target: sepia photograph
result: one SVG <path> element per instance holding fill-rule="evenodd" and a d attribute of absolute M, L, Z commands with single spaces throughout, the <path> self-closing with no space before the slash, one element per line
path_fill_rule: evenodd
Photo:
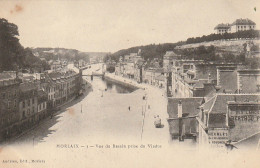
<path fill-rule="evenodd" d="M 180 168 L 260 168 L 260 8 L 260 0 L 0 0 L 0 168 Z"/>

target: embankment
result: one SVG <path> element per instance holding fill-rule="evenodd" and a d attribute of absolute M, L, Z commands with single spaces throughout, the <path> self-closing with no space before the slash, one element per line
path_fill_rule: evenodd
<path fill-rule="evenodd" d="M 118 84 L 123 85 L 130 88 L 137 89 L 143 89 L 143 87 L 138 85 L 139 84 L 132 83 L 135 81 L 131 82 L 126 80 L 120 79 L 115 78 L 111 76 L 106 75 L 104 76 L 105 80 L 111 81 Z"/>

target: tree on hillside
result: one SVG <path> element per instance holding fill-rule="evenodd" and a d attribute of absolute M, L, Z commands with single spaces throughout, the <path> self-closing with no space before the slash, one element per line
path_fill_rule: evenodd
<path fill-rule="evenodd" d="M 227 39 L 242 38 L 258 38 L 260 37 L 260 33 L 259 30 L 248 30 L 244 31 L 240 31 L 232 33 L 216 34 L 204 35 L 200 37 L 192 37 L 187 39 L 186 43 L 189 44 L 205 42 L 217 40 Z"/>
<path fill-rule="evenodd" d="M 23 61 L 22 59 L 23 53 L 23 48 L 19 42 L 19 39 L 16 37 L 19 36 L 18 29 L 18 28 L 15 24 L 11 23 L 9 23 L 6 19 L 0 18 L 0 64 L 0 71 L 7 70 L 11 70 L 18 69 L 18 68 Z"/>

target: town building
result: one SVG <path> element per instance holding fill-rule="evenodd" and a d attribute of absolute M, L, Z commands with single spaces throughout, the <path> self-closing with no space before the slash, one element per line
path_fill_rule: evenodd
<path fill-rule="evenodd" d="M 143 75 L 144 77 L 143 73 L 144 73 L 145 62 L 144 60 L 140 58 L 140 59 L 137 60 L 135 64 L 134 78 L 138 83 L 142 83 L 143 81 Z"/>
<path fill-rule="evenodd" d="M 164 75 L 157 75 L 159 76 L 155 76 L 155 80 L 154 85 L 160 88 L 166 88 L 166 84 L 165 86 L 166 82 L 165 81 L 166 79 Z"/>
<path fill-rule="evenodd" d="M 38 91 L 37 84 L 34 82 L 27 82 L 25 83 L 21 83 L 19 86 L 20 93 L 19 102 L 19 115 L 20 123 L 22 128 L 28 128 L 34 124 L 39 121 L 38 106 Z"/>
<path fill-rule="evenodd" d="M 62 66 L 62 62 L 59 60 L 55 60 L 57 61 L 53 61 L 49 63 L 50 65 L 50 69 L 53 71 L 61 70 Z"/>
<path fill-rule="evenodd" d="M 82 89 L 81 84 L 82 86 L 82 78 L 80 73 L 77 73 L 71 70 L 69 70 L 65 72 L 52 72 L 48 74 L 47 75 L 48 81 L 49 79 L 51 85 L 49 88 L 49 98 L 47 99 L 54 101 L 54 106 L 59 105 L 64 103 L 68 100 L 74 97 L 74 96 L 78 96 L 82 90 L 80 89 Z M 53 98 L 53 94 L 54 92 L 54 96 Z"/>
<path fill-rule="evenodd" d="M 44 118 L 48 115 L 47 110 L 47 109 L 48 93 L 47 93 L 42 90 L 38 90 L 38 109 L 37 113 L 38 111 L 39 120 L 43 119 Z"/>
<path fill-rule="evenodd" d="M 260 94 L 217 94 L 200 106 L 200 113 L 198 118 L 199 124 L 199 145 L 202 147 L 218 147 L 222 148 L 226 146 L 227 142 L 229 141 L 235 144 L 246 139 L 251 137 L 260 131 L 260 104 L 259 102 L 260 98 Z"/>
<path fill-rule="evenodd" d="M 249 19 L 244 19 L 240 18 L 242 19 L 235 19 L 237 20 L 233 22 L 231 26 L 231 32 L 235 32 L 249 30 L 254 30 L 256 27 L 256 23 Z"/>
<path fill-rule="evenodd" d="M 21 82 L 18 78 L 16 72 L 11 71 L 8 71 L 0 73 L 0 141 L 10 137 L 11 136 L 15 134 L 17 129 L 18 129 L 17 122 L 19 122 L 19 115 L 17 115 L 19 111 L 19 98 L 20 94 L 19 90 L 19 86 Z"/>
<path fill-rule="evenodd" d="M 216 30 L 216 34 L 217 34 L 231 33 L 231 24 L 226 24 L 223 23 L 219 24 L 213 29 Z"/>
<path fill-rule="evenodd" d="M 188 139 L 194 139 L 192 140 L 196 141 L 199 132 L 198 129 L 198 122 L 196 118 L 200 112 L 199 107 L 204 103 L 204 99 L 200 97 L 194 97 L 192 98 L 168 98 L 168 102 L 167 109 L 169 117 L 168 121 L 169 125 L 170 133 L 172 140 L 177 139 L 181 140 Z"/>
<path fill-rule="evenodd" d="M 176 60 L 180 58 L 180 55 L 177 55 L 175 52 L 171 51 L 167 51 L 165 55 L 163 57 L 163 68 L 166 70 L 171 70 L 171 68 L 172 68 L 174 64 L 174 60 Z"/>
<path fill-rule="evenodd" d="M 232 75 L 235 73 L 229 73 L 230 70 L 221 68 L 218 70 L 219 67 L 232 66 L 234 67 L 231 72 L 239 66 L 236 64 L 209 63 L 203 63 L 199 61 L 190 62 L 179 62 L 179 67 L 173 68 L 172 84 L 172 88 L 174 92 L 175 97 L 211 97 L 214 93 L 222 91 L 227 92 L 231 88 L 230 84 L 231 82 L 236 83 L 236 79 L 233 81 L 229 81 L 227 77 L 226 77 L 228 73 Z M 222 83 L 222 87 L 221 88 L 220 83 Z M 222 88 L 222 90 L 219 89 Z"/>
<path fill-rule="evenodd" d="M 78 66 L 79 68 L 84 67 L 85 67 L 86 63 L 83 59 L 79 59 L 81 60 L 78 60 Z"/>
<path fill-rule="evenodd" d="M 260 93 L 260 69 L 256 69 L 252 70 L 249 69 L 245 70 L 238 70 L 237 73 L 237 83 L 238 81 L 237 88 L 238 86 L 237 90 L 240 92 L 238 93 Z"/>

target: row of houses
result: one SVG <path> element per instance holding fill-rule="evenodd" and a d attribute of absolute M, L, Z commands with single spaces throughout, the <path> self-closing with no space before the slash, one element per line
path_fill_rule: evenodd
<path fill-rule="evenodd" d="M 147 63 L 141 56 L 141 52 L 140 49 L 138 53 L 131 53 L 128 55 L 123 56 L 125 57 L 120 57 L 119 62 L 116 64 L 115 69 L 115 74 L 121 76 L 132 79 L 138 82 L 139 83 L 143 83 L 150 84 L 156 86 L 160 88 L 166 88 L 166 84 L 167 72 L 168 70 L 163 67 L 161 67 L 160 68 L 158 59 L 154 59 L 148 68 Z M 168 52 L 166 55 L 169 54 Z"/>
<path fill-rule="evenodd" d="M 8 138 L 20 133 L 24 130 L 29 128 L 47 116 L 52 114 L 56 107 L 58 107 L 79 94 L 81 91 L 82 78 L 80 73 L 77 73 L 71 70 L 65 71 L 55 71 L 48 73 L 46 72 L 41 74 L 28 76 L 13 71 L 9 71 L 0 73 L 0 141 L 2 141 Z"/>
<path fill-rule="evenodd" d="M 256 148 L 259 142 L 260 114 L 260 69 L 248 69 L 243 64 L 227 63 L 218 63 L 212 62 L 206 63 L 199 60 L 184 60 L 172 57 L 167 64 L 172 67 L 169 73 L 172 78 L 167 81 L 167 86 L 170 88 L 172 96 L 168 98 L 168 108 L 170 132 L 172 139 L 184 140 L 187 139 L 192 139 L 202 147 L 217 147 L 222 148 L 231 144 L 241 148 L 248 145 L 249 140 L 252 147 Z"/>
<path fill-rule="evenodd" d="M 157 86 L 164 89 L 168 97 L 168 111 L 169 117 L 168 119 L 172 140 L 178 139 L 182 141 L 186 139 L 192 139 L 197 145 L 205 147 L 216 147 L 223 148 L 231 143 L 237 146 L 241 147 L 249 141 L 256 147 L 259 140 L 260 133 L 260 70 L 256 69 L 252 70 L 241 64 L 231 63 L 204 62 L 203 60 L 183 60 L 180 55 L 175 54 L 173 51 L 167 51 L 163 58 L 163 67 L 158 66 L 152 67 L 147 67 L 145 62 L 141 57 L 139 53 L 134 53 L 121 57 L 115 68 L 115 74 L 133 79 L 140 83 L 146 83 Z"/>

